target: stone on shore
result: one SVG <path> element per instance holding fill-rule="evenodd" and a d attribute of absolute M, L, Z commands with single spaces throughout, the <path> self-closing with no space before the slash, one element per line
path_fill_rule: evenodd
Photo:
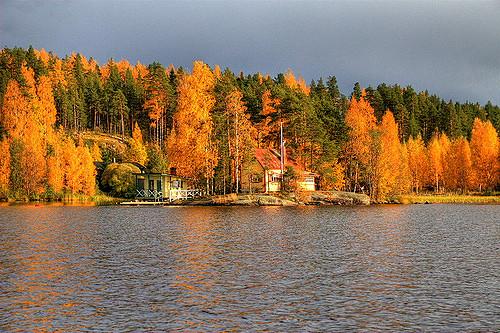
<path fill-rule="evenodd" d="M 248 206 L 294 206 L 298 205 L 296 202 L 282 198 L 274 196 L 262 194 L 250 195 L 252 194 L 244 195 L 242 194 L 238 195 L 232 194 L 213 196 L 211 199 L 213 205 L 225 205 Z"/>
<path fill-rule="evenodd" d="M 307 204 L 326 204 L 349 205 L 370 205 L 370 199 L 367 195 L 358 193 L 339 191 L 317 191 L 313 192 L 308 192 L 303 194 L 301 199 Z"/>
<path fill-rule="evenodd" d="M 370 205 L 370 198 L 365 194 L 337 191 L 316 191 L 312 192 L 303 192 L 296 196 L 292 195 L 289 199 L 277 195 L 261 194 L 237 194 L 233 193 L 224 195 L 217 195 L 210 197 L 182 203 L 179 204 L 190 205 L 225 206 L 286 206 L 309 205 Z"/>

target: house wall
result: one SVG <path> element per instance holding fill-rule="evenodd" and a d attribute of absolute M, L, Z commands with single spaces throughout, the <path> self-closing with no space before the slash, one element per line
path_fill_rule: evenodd
<path fill-rule="evenodd" d="M 157 190 L 157 181 L 160 180 L 160 175 L 151 175 L 145 174 L 143 175 L 139 175 L 138 174 L 137 179 L 144 179 L 144 190 Z M 153 180 L 154 182 L 153 187 L 150 186 L 150 180 Z"/>
<path fill-rule="evenodd" d="M 281 182 L 282 181 L 273 179 L 273 174 L 275 177 L 280 175 L 281 174 L 281 170 L 267 170 L 265 179 L 266 181 L 266 192 L 279 192 L 281 188 Z"/>
<path fill-rule="evenodd" d="M 184 179 L 178 176 L 175 176 L 163 175 L 163 181 L 165 185 L 165 189 L 164 196 L 168 196 L 170 189 L 176 189 L 187 190 L 188 188 L 188 182 Z"/>
<path fill-rule="evenodd" d="M 257 175 L 261 175 L 261 180 L 256 183 L 252 183 L 252 193 L 263 192 L 265 193 L 270 192 L 279 192 L 281 189 L 281 180 L 276 178 L 281 174 L 281 170 L 264 170 L 262 166 L 257 162 L 253 166 L 252 164 L 251 168 L 247 168 L 245 172 L 242 172 L 242 176 L 241 185 L 242 192 L 250 192 L 250 188 L 249 175 L 252 174 Z M 305 181 L 307 179 L 303 179 L 299 182 L 297 182 L 297 186 L 301 189 L 305 191 L 314 191 L 315 187 L 314 178 L 312 183 Z M 275 176 L 273 180 L 273 175 Z"/>
<path fill-rule="evenodd" d="M 144 179 L 144 190 L 158 191 L 162 192 L 163 197 L 168 197 L 170 189 L 178 189 L 187 190 L 189 185 L 186 180 L 178 176 L 174 176 L 155 174 L 143 174 L 141 175 L 137 175 L 137 179 Z M 158 182 L 161 180 L 162 181 L 161 185 L 161 189 L 160 191 Z M 150 181 L 154 181 L 152 185 Z"/>
<path fill-rule="evenodd" d="M 298 189 L 305 191 L 315 191 L 315 182 L 305 181 L 297 181 L 297 185 Z"/>

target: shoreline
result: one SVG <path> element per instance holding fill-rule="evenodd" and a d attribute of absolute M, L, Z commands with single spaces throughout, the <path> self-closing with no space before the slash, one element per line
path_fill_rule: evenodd
<path fill-rule="evenodd" d="M 300 206 L 362 206 L 428 204 L 476 204 L 495 205 L 500 204 L 500 195 L 468 195 L 446 194 L 439 195 L 433 194 L 409 194 L 396 196 L 387 201 L 381 202 L 370 201 L 369 197 L 363 194 L 338 191 L 319 191 L 298 195 L 242 194 L 234 194 L 218 195 L 186 201 L 160 202 L 147 202 L 99 195 L 92 197 L 75 196 L 63 198 L 59 200 L 36 200 L 28 201 L 16 200 L 0 201 L 0 206 L 30 205 L 35 206 L 108 206 L 118 205 L 125 206 L 208 206 L 214 207 L 235 206 L 281 206 L 285 207 Z"/>
<path fill-rule="evenodd" d="M 395 198 L 397 204 L 500 204 L 500 195 L 468 195 L 446 194 L 442 195 L 428 194 L 412 194 L 408 195 L 400 195 Z"/>
<path fill-rule="evenodd" d="M 0 199 L 0 206 L 31 205 L 42 205 L 65 206 L 86 206 L 113 205 L 128 200 L 125 198 L 121 198 L 113 197 L 103 194 L 97 194 L 92 196 L 80 195 L 69 195 L 63 196 L 56 198 L 43 198 L 35 200 L 8 199 Z"/>
<path fill-rule="evenodd" d="M 408 195 L 403 195 L 397 196 L 386 202 L 376 202 L 370 201 L 369 197 L 362 194 L 347 192 L 334 191 L 327 193 L 320 191 L 309 193 L 305 197 L 261 194 L 237 194 L 218 195 L 189 201 L 167 202 L 147 202 L 127 201 L 120 203 L 121 205 L 136 206 L 152 206 L 156 205 L 167 206 L 211 206 L 215 207 L 234 206 L 284 206 L 288 207 L 293 206 L 367 206 L 371 205 L 375 206 L 391 204 L 398 205 L 423 204 L 486 204 L 493 205 L 500 204 L 500 195 L 458 195 L 452 194 L 436 195 L 432 194 Z"/>

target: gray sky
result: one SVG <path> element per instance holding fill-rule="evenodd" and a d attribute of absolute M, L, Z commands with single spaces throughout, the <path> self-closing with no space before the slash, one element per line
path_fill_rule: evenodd
<path fill-rule="evenodd" d="M 349 94 L 355 81 L 359 81 L 362 86 L 375 86 L 382 82 L 404 85 L 410 84 L 418 90 L 426 89 L 447 99 L 500 103 L 500 1 L 306 1 L 82 1 L 20 1 L 0 0 L 0 47 L 29 46 L 51 50 L 62 56 L 76 50 L 103 63 L 111 57 L 117 60 L 124 57 L 134 64 L 137 60 L 147 64 L 153 61 L 190 68 L 193 60 L 200 59 L 211 65 L 218 64 L 229 67 L 237 74 L 241 69 L 246 73 L 261 72 L 273 75 L 291 68 L 307 80 L 336 75 L 342 91 Z"/>

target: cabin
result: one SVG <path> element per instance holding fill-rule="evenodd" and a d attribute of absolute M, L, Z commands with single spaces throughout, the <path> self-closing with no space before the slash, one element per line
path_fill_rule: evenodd
<path fill-rule="evenodd" d="M 192 199 L 202 195 L 202 191 L 192 188 L 190 180 L 186 178 L 177 175 L 175 168 L 171 168 L 169 173 L 159 173 L 146 170 L 143 166 L 140 173 L 134 173 L 136 188 L 136 200 L 149 201 L 172 201 L 182 199 Z"/>
<path fill-rule="evenodd" d="M 265 193 L 281 191 L 282 182 L 281 161 L 280 155 L 276 150 L 259 148 L 255 150 L 255 161 L 242 172 L 241 183 L 242 191 L 253 193 L 263 192 Z M 317 174 L 305 170 L 292 160 L 284 158 L 284 165 L 285 173 L 287 169 L 292 168 L 296 175 L 295 184 L 297 189 L 305 191 L 316 191 L 316 186 Z"/>

